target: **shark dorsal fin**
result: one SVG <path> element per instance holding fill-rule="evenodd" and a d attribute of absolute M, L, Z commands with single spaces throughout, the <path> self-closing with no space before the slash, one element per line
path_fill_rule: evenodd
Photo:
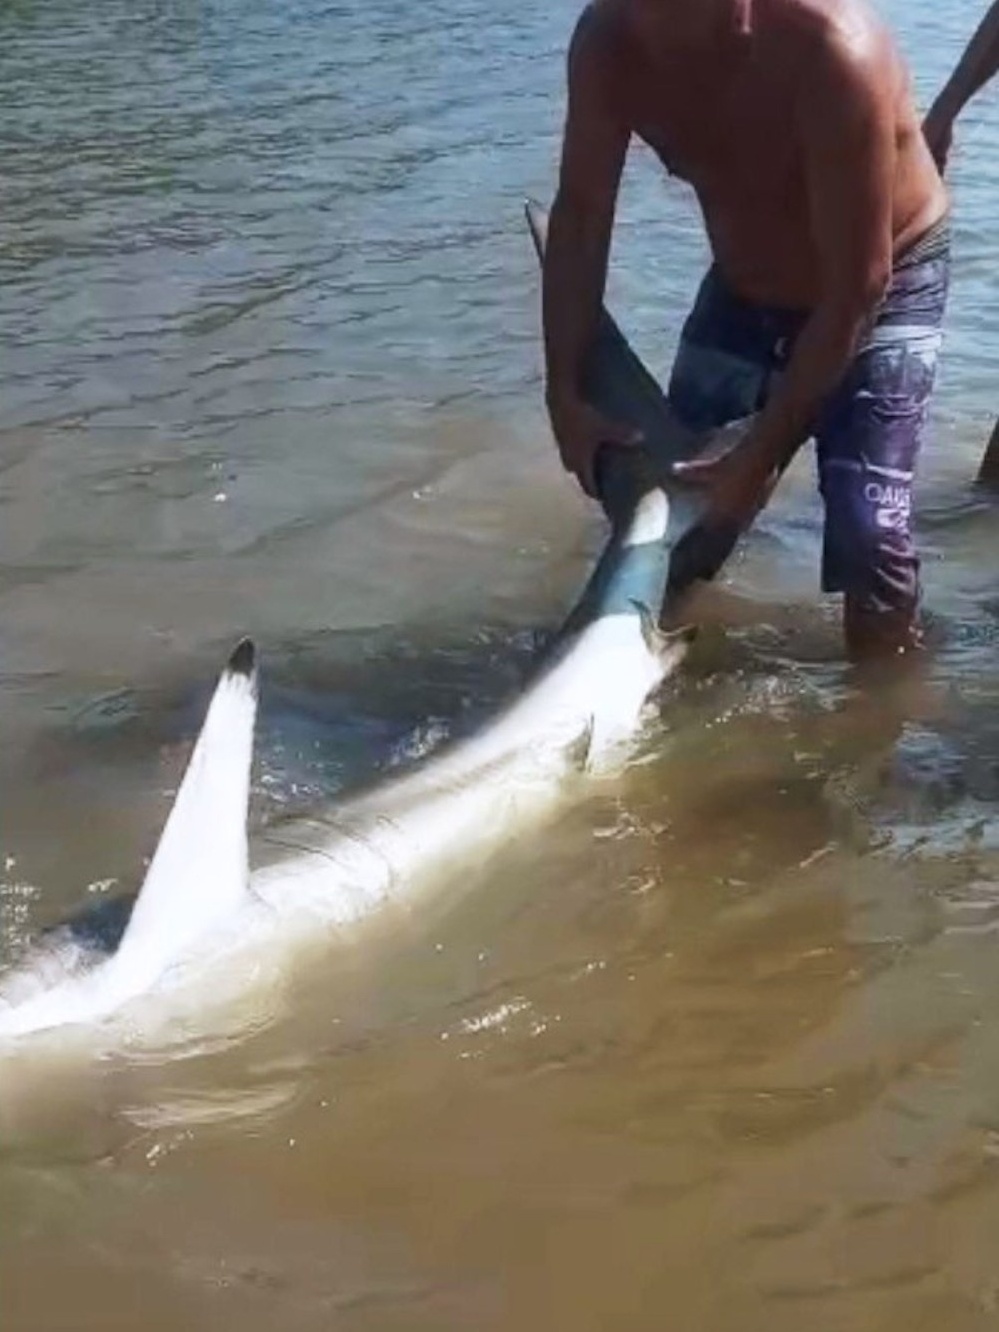
<path fill-rule="evenodd" d="M 197 741 L 118 950 L 108 964 L 114 992 L 136 993 L 151 984 L 183 951 L 240 903 L 248 886 L 248 843 L 247 822 L 257 697 L 255 648 L 248 639 L 236 647 L 221 675 Z"/>

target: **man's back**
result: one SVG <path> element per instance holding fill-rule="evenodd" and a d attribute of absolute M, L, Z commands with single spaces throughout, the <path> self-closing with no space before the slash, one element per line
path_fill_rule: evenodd
<path fill-rule="evenodd" d="M 832 118 L 839 114 L 848 91 L 825 75 L 838 63 L 852 63 L 880 99 L 888 100 L 895 130 L 892 232 L 895 251 L 902 249 L 946 211 L 946 195 L 925 145 L 910 95 L 908 74 L 882 24 L 857 0 L 730 0 L 705 41 L 697 0 L 595 0 L 580 22 L 575 43 L 586 52 L 611 113 L 656 151 L 668 171 L 688 181 L 697 193 L 715 258 L 732 287 L 748 298 L 775 305 L 807 309 L 815 299 L 816 250 L 807 183 L 810 147 L 800 129 L 807 111 L 821 114 L 824 95 Z"/>

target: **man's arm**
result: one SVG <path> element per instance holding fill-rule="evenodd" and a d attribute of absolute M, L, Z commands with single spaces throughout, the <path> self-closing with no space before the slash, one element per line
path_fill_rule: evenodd
<path fill-rule="evenodd" d="M 999 0 L 986 13 L 947 82 L 938 94 L 927 115 L 923 126 L 924 134 L 940 171 L 944 168 L 950 147 L 954 123 L 966 104 L 999 70 Z"/>
<path fill-rule="evenodd" d="M 606 440 L 624 442 L 620 428 L 602 421 L 581 399 L 581 376 L 584 359 L 596 330 L 605 288 L 610 241 L 616 200 L 630 134 L 614 107 L 609 82 L 604 19 L 591 4 L 579 20 L 570 45 L 568 60 L 568 100 L 557 194 L 551 209 L 543 268 L 543 326 L 546 363 L 546 400 L 564 466 L 578 477 L 585 490 L 594 494 L 592 467 L 596 448 Z"/>

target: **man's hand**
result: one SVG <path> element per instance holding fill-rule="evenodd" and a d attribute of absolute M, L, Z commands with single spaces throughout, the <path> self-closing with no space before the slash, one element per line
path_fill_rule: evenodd
<path fill-rule="evenodd" d="M 747 529 L 768 501 L 778 478 L 778 467 L 768 451 L 764 450 L 749 431 L 749 435 L 721 453 L 674 464 L 673 473 L 676 479 L 706 492 L 707 505 L 699 524 L 706 528 L 737 528 L 741 532 Z"/>
<path fill-rule="evenodd" d="M 944 175 L 952 145 L 954 121 L 952 116 L 938 103 L 933 105 L 924 120 L 922 128 L 923 133 L 940 175 Z"/>
<path fill-rule="evenodd" d="M 751 426 L 750 433 L 731 446 L 709 456 L 674 464 L 672 470 L 676 479 L 706 492 L 706 509 L 675 546 L 670 563 L 668 599 L 675 604 L 687 593 L 695 582 L 712 580 L 727 560 L 740 537 L 751 525 L 772 494 L 780 472 L 761 439 L 753 437 Z"/>
<path fill-rule="evenodd" d="M 549 395 L 548 402 L 550 420 L 564 468 L 575 476 L 585 493 L 592 498 L 598 498 L 594 470 L 597 451 L 605 444 L 633 447 L 641 443 L 641 431 L 607 419 L 578 396 L 561 397 Z"/>

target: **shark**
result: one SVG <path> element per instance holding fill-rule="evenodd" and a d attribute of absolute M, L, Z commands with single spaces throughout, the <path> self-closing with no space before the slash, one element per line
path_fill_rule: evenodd
<path fill-rule="evenodd" d="M 549 821 L 594 778 L 615 775 L 627 764 L 661 688 L 680 668 L 694 636 L 691 626 L 663 633 L 660 614 L 677 582 L 677 554 L 702 515 L 698 494 L 673 482 L 670 465 L 697 452 L 705 444 L 677 419 L 661 389 L 604 305 L 585 366 L 584 392 L 598 410 L 642 432 L 642 448 L 604 447 L 597 458 L 596 480 L 608 531 L 603 548 L 564 621 L 514 698 L 469 734 L 457 736 L 398 774 L 261 829 L 249 843 L 248 816 L 258 696 L 259 651 L 249 638 L 235 646 L 222 672 L 138 895 L 59 925 L 0 977 L 0 1050 L 70 1030 L 116 1032 L 131 1041 L 154 1041 L 171 1022 L 206 1023 L 212 1010 L 222 1011 L 273 971 L 297 966 L 304 952 L 359 938 L 365 926 L 396 911 L 416 911 L 428 892 Z M 536 256 L 543 264 L 547 218 L 542 206 L 528 201 L 526 217 Z"/>

